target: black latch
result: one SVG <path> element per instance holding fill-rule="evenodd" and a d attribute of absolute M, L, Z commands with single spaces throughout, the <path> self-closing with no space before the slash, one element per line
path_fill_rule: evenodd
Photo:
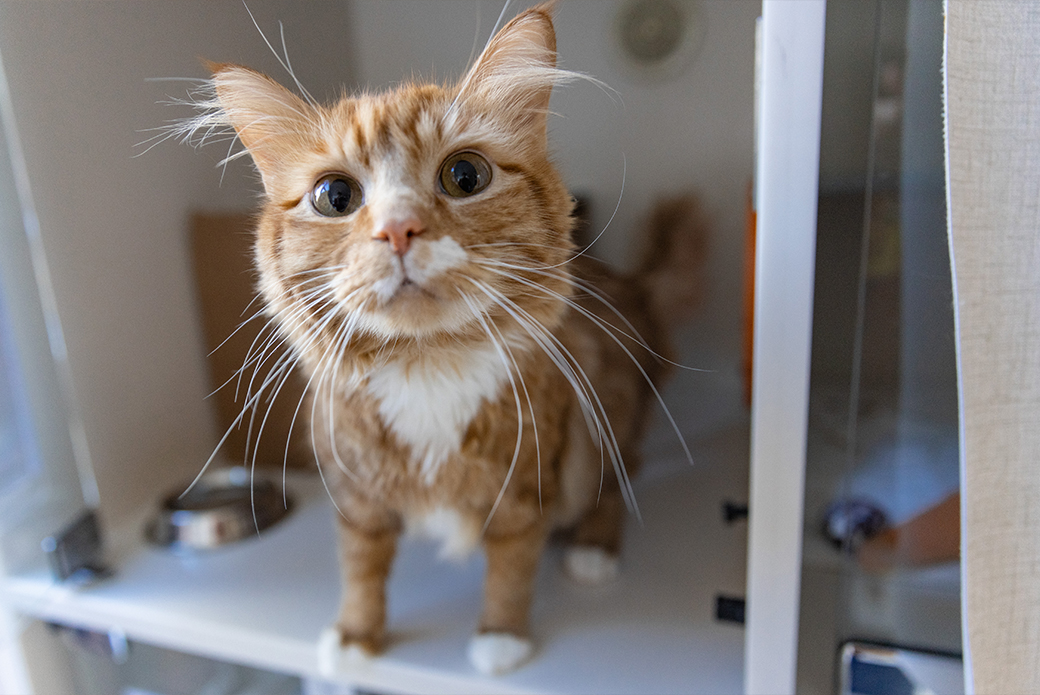
<path fill-rule="evenodd" d="M 716 620 L 744 624 L 745 622 L 745 616 L 746 602 L 744 598 L 730 597 L 719 595 L 716 598 Z"/>
<path fill-rule="evenodd" d="M 723 518 L 727 524 L 731 524 L 737 521 L 747 519 L 749 512 L 749 508 L 747 504 L 742 504 L 729 501 L 723 503 Z"/>

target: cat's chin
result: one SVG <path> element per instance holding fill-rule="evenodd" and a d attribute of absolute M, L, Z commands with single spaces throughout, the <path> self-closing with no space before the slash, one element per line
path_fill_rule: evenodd
<path fill-rule="evenodd" d="M 457 333 L 474 322 L 473 313 L 461 302 L 442 299 L 427 289 L 414 284 L 404 284 L 392 298 L 381 306 L 366 313 L 362 324 L 370 331 L 387 339 L 408 338 L 430 338 L 438 335 Z"/>

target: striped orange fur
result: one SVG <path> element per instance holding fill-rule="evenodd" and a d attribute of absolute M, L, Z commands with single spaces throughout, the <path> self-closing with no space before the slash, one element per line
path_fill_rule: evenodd
<path fill-rule="evenodd" d="M 515 668 L 531 654 L 528 615 L 534 577 L 549 533 L 564 528 L 581 552 L 571 569 L 581 580 L 605 579 L 615 568 L 631 475 L 638 466 L 637 446 L 669 352 L 658 309 L 672 290 L 659 271 L 652 282 L 620 277 L 580 256 L 571 240 L 573 202 L 549 156 L 545 124 L 552 87 L 576 76 L 558 69 L 550 6 L 525 11 L 499 31 L 466 75 L 452 86 L 409 83 L 385 93 L 351 95 L 322 106 L 243 66 L 213 65 L 212 98 L 183 132 L 206 134 L 230 125 L 261 173 L 265 195 L 257 227 L 256 262 L 267 313 L 296 360 L 275 370 L 278 375 L 299 363 L 310 395 L 299 411 L 308 421 L 316 460 L 339 511 L 344 598 L 333 627 L 323 640 L 328 665 L 344 649 L 376 654 L 385 642 L 385 587 L 399 533 L 408 528 L 431 529 L 445 537 L 448 552 L 463 552 L 479 543 L 488 557 L 484 606 L 469 655 L 477 668 L 494 673 Z"/>

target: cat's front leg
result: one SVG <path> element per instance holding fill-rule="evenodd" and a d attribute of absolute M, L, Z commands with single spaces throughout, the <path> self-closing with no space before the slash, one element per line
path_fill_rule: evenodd
<path fill-rule="evenodd" d="M 483 610 L 478 630 L 470 642 L 469 657 L 472 664 L 480 671 L 490 674 L 500 674 L 513 670 L 529 659 L 533 651 L 533 645 L 529 633 L 529 613 L 539 562 L 546 542 L 547 530 L 543 522 L 531 524 L 519 532 L 499 535 L 490 532 L 485 536 L 484 545 L 487 561 Z"/>
<path fill-rule="evenodd" d="M 399 526 L 388 519 L 376 524 L 360 525 L 354 521 L 340 517 L 338 525 L 343 593 L 336 622 L 324 631 L 319 642 L 319 670 L 324 674 L 330 676 L 338 672 L 344 664 L 362 662 L 382 651 L 385 641 L 386 627 L 386 585 L 396 550 Z"/>

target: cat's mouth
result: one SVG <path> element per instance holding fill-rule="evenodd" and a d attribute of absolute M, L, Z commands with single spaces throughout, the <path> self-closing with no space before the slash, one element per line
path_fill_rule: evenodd
<path fill-rule="evenodd" d="M 396 259 L 396 266 L 391 276 L 396 283 L 389 293 L 389 301 L 400 299 L 423 298 L 436 301 L 442 298 L 435 288 L 441 284 L 446 273 L 462 265 L 466 258 L 466 252 L 449 236 L 432 241 L 425 239 L 416 240 L 408 252 Z"/>
<path fill-rule="evenodd" d="M 411 278 L 405 276 L 401 281 L 398 287 L 391 297 L 391 301 L 400 298 L 407 298 L 419 296 L 435 300 L 439 298 L 434 293 Z"/>

